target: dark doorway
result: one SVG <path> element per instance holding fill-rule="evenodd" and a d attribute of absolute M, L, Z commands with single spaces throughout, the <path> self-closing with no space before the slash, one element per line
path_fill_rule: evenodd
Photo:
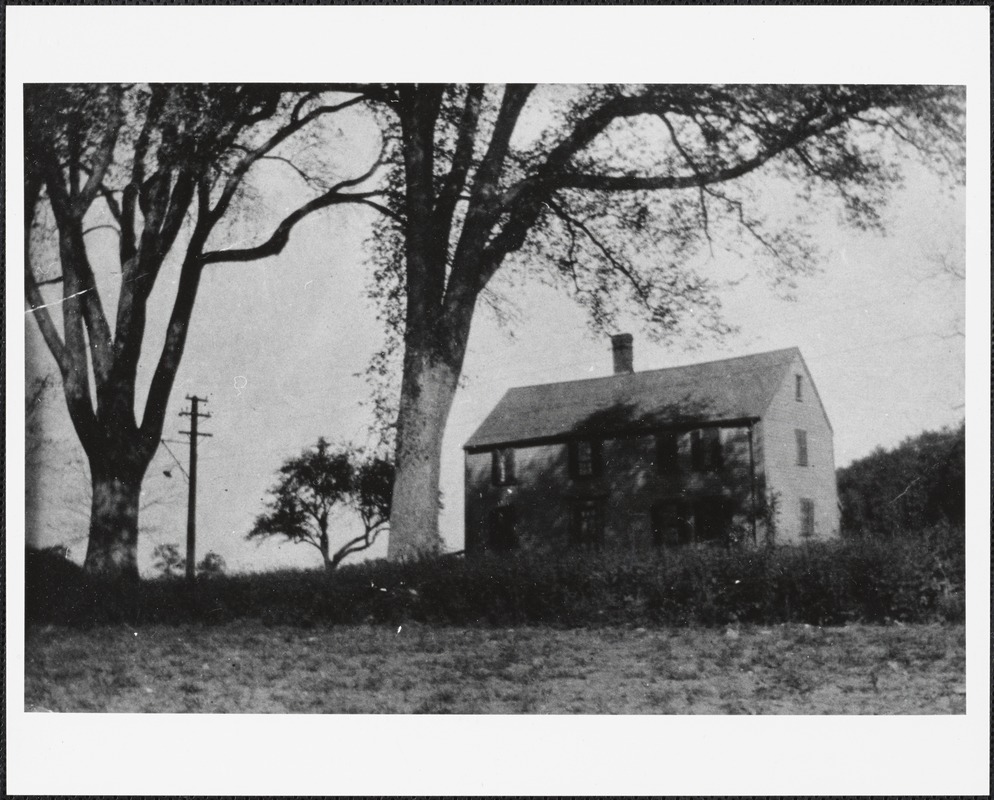
<path fill-rule="evenodd" d="M 652 507 L 651 516 L 653 543 L 655 547 L 674 547 L 689 543 L 692 538 L 692 530 L 690 508 L 686 501 L 678 499 L 672 499 L 655 503 Z"/>
<path fill-rule="evenodd" d="M 571 529 L 571 536 L 574 546 L 597 548 L 603 543 L 604 525 L 603 503 L 598 499 L 581 499 L 574 502 Z"/>
<path fill-rule="evenodd" d="M 700 500 L 695 504 L 694 515 L 694 525 L 695 541 L 709 543 L 726 543 L 731 520 L 729 504 L 723 497 L 708 497 Z"/>
<path fill-rule="evenodd" d="M 515 508 L 511 506 L 501 506 L 494 509 L 491 513 L 488 547 L 490 551 L 505 552 L 513 550 L 517 547 L 516 522 Z"/>

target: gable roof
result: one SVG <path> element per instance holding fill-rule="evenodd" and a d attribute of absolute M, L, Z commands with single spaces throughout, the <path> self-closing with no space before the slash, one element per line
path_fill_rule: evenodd
<path fill-rule="evenodd" d="M 797 347 L 692 365 L 590 379 L 513 388 L 507 392 L 465 445 L 466 449 L 563 437 L 571 435 L 616 433 L 626 431 L 761 417 L 794 360 L 801 355 Z"/>

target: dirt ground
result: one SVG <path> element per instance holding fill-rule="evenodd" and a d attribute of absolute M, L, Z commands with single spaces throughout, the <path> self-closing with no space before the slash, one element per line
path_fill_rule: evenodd
<path fill-rule="evenodd" d="M 501 630 L 404 626 L 398 629 L 376 627 L 290 628 L 245 623 L 220 627 L 113 627 L 86 631 L 47 627 L 27 629 L 25 707 L 29 711 L 324 713 L 598 714 L 965 714 L 965 635 L 962 625 L 854 626 L 824 629 L 798 625 L 733 629 L 655 629 L 607 628 L 564 630 L 541 628 Z"/>

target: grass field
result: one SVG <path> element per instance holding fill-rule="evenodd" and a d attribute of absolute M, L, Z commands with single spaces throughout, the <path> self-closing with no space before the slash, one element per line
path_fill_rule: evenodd
<path fill-rule="evenodd" d="M 965 712 L 965 636 L 962 624 L 819 627 L 784 625 L 769 627 L 653 629 L 613 627 L 568 629 L 538 628 L 495 629 L 431 627 L 406 624 L 397 628 L 371 626 L 302 628 L 246 622 L 220 626 L 107 626 L 86 630 L 29 625 L 26 635 L 25 709 L 31 711 L 322 713 L 787 714 L 961 714 Z"/>

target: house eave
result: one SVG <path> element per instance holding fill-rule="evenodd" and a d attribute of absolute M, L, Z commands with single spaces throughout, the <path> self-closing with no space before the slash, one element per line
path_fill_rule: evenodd
<path fill-rule="evenodd" d="M 740 427 L 744 425 L 752 425 L 762 420 L 761 416 L 745 416 L 716 420 L 684 421 L 678 424 L 668 425 L 657 424 L 653 425 L 635 425 L 627 427 L 612 428 L 605 431 L 575 431 L 551 435 L 495 441 L 481 444 L 467 444 L 462 447 L 466 455 L 487 452 L 500 448 L 562 444 L 579 439 L 594 438 L 605 440 L 652 434 L 667 431 L 685 431 L 695 429 L 717 427 Z"/>

